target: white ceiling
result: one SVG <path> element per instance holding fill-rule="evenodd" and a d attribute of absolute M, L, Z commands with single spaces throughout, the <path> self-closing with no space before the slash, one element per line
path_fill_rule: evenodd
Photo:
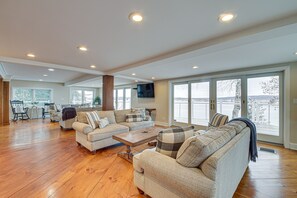
<path fill-rule="evenodd" d="M 36 79 L 49 64 L 57 69 L 72 71 L 60 77 L 49 77 L 48 81 L 67 82 L 84 75 L 94 73 L 97 77 L 103 74 L 120 75 L 132 82 L 131 73 L 136 73 L 136 79 L 150 80 L 153 75 L 157 79 L 165 79 L 232 69 L 284 62 L 297 61 L 297 57 L 293 54 L 297 49 L 297 0 L 291 0 L 255 0 L 243 1 L 227 0 L 217 1 L 191 0 L 184 1 L 176 0 L 152 0 L 148 1 L 140 0 L 128 0 L 124 1 L 108 0 L 99 1 L 95 0 L 82 1 L 78 0 L 55 0 L 47 1 L 29 0 L 25 1 L 9 0 L 1 0 L 0 7 L 0 61 L 4 62 L 4 68 L 8 67 L 6 62 L 17 64 L 11 67 L 24 68 L 25 63 L 27 67 L 26 72 L 21 70 L 14 71 L 7 69 L 7 75 L 13 75 L 13 79 Z M 238 16 L 232 23 L 225 24 L 218 22 L 217 17 L 224 12 L 233 12 Z M 145 20 L 140 24 L 135 24 L 128 20 L 128 14 L 136 10 L 143 14 Z M 90 51 L 82 53 L 77 50 L 77 45 L 86 45 Z M 29 52 L 35 53 L 37 57 L 33 60 L 28 61 L 26 55 Z M 84 80 L 80 83 L 91 86 L 92 82 Z M 89 68 L 92 63 L 98 67 L 94 70 Z M 197 65 L 201 68 L 195 70 L 191 69 L 193 65 Z M 92 77 L 94 82 L 96 85 L 96 78 Z"/>
<path fill-rule="evenodd" d="M 81 76 L 81 73 L 67 70 L 57 69 L 53 72 L 48 71 L 49 68 L 43 67 L 39 67 L 22 64 L 19 64 L 2 62 L 1 64 L 6 73 L 12 75 L 14 80 L 25 80 L 38 81 L 41 79 L 46 82 L 50 82 L 63 83 L 79 77 Z M 44 76 L 42 75 L 47 75 L 49 76 Z"/>

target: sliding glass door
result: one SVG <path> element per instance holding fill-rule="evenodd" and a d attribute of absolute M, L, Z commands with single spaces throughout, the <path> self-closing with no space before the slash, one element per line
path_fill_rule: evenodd
<path fill-rule="evenodd" d="M 278 75 L 253 76 L 247 78 L 247 108 L 248 112 L 247 117 L 253 121 L 256 124 L 258 136 L 258 139 L 265 141 L 273 142 L 278 143 L 282 143 L 283 139 L 282 126 L 282 97 L 281 75 L 277 74 Z"/>
<path fill-rule="evenodd" d="M 177 84 L 173 86 L 174 107 L 174 112 L 173 116 L 174 122 L 184 123 L 188 123 L 189 115 L 188 106 L 189 108 L 189 99 L 188 84 Z"/>
<path fill-rule="evenodd" d="M 229 116 L 229 119 L 238 118 L 236 117 L 241 117 L 241 79 L 228 79 L 226 80 L 217 80 L 216 83 L 216 108 L 217 112 Z"/>
<path fill-rule="evenodd" d="M 191 83 L 191 124 L 193 124 L 203 126 L 207 126 L 209 121 L 209 117 L 210 111 L 209 112 L 210 104 L 210 97 L 209 93 L 210 83 L 208 82 L 197 82 L 195 83 Z"/>
<path fill-rule="evenodd" d="M 188 124 L 199 126 L 207 126 L 210 119 L 216 112 L 227 115 L 229 116 L 229 120 L 239 117 L 246 117 L 252 120 L 256 124 L 259 141 L 260 140 L 277 143 L 283 143 L 283 126 L 282 113 L 283 106 L 282 73 L 269 73 L 271 74 L 255 75 L 245 75 L 229 78 L 215 78 L 202 81 L 193 81 L 175 84 L 173 84 L 173 125 Z"/>

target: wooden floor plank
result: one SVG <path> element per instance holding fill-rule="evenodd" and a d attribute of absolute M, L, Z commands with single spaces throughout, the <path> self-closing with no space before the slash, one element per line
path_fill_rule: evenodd
<path fill-rule="evenodd" d="M 93 155 L 86 149 L 78 146 L 75 141 L 75 134 L 74 130 L 64 131 L 61 130 L 58 123 L 52 123 L 47 119 L 44 120 L 31 120 L 17 123 L 13 123 L 9 126 L 0 127 L 0 197 L 93 197 L 112 197 L 135 198 L 144 198 L 145 196 L 139 194 L 137 189 L 133 183 L 133 165 L 121 158 L 117 157 L 117 153 L 125 149 L 123 145 L 118 145 L 103 149 Z M 276 149 L 276 154 L 260 151 L 257 163 L 251 162 L 238 187 L 234 195 L 235 198 L 259 197 L 259 198 L 274 197 L 297 197 L 297 152 L 273 145 L 262 143 L 258 144 L 264 147 Z M 133 149 L 134 152 L 139 152 L 148 147 L 146 144 Z"/>

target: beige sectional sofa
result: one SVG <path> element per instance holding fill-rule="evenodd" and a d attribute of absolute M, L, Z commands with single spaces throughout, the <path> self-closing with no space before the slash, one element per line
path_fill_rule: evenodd
<path fill-rule="evenodd" d="M 109 125 L 101 129 L 97 127 L 94 131 L 88 123 L 86 116 L 86 112 L 78 112 L 76 120 L 72 126 L 76 131 L 76 141 L 92 152 L 94 152 L 99 149 L 119 143 L 117 140 L 112 139 L 112 135 L 118 134 L 140 129 L 154 126 L 154 123 L 147 114 L 147 121 L 126 123 L 126 114 L 131 113 L 131 110 L 116 110 L 114 111 L 97 111 L 100 118 L 108 117 Z"/>
<path fill-rule="evenodd" d="M 137 187 L 153 198 L 164 198 L 168 197 L 173 198 L 191 198 L 195 197 L 204 198 L 209 198 L 213 197 L 218 198 L 231 198 L 233 195 L 249 163 L 249 153 L 250 129 L 246 126 L 241 128 L 240 127 L 236 128 L 236 135 L 226 144 L 211 155 L 197 167 L 193 168 L 186 167 L 178 163 L 176 159 L 170 157 L 162 154 L 152 149 L 148 149 L 139 154 L 135 155 L 133 159 L 134 173 L 134 182 Z"/>

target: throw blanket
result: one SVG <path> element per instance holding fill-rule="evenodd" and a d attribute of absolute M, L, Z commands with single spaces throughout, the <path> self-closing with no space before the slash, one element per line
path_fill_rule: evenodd
<path fill-rule="evenodd" d="M 251 160 L 254 162 L 256 162 L 256 158 L 258 157 L 257 146 L 257 133 L 255 124 L 250 120 L 247 118 L 236 118 L 234 119 L 233 119 L 229 122 L 236 121 L 241 121 L 245 123 L 250 128 L 251 132 L 250 139 L 250 143 L 249 148 Z"/>
<path fill-rule="evenodd" d="M 66 107 L 68 108 L 64 108 L 62 111 L 62 119 L 63 121 L 77 117 L 76 116 L 76 109 L 72 107 Z"/>

